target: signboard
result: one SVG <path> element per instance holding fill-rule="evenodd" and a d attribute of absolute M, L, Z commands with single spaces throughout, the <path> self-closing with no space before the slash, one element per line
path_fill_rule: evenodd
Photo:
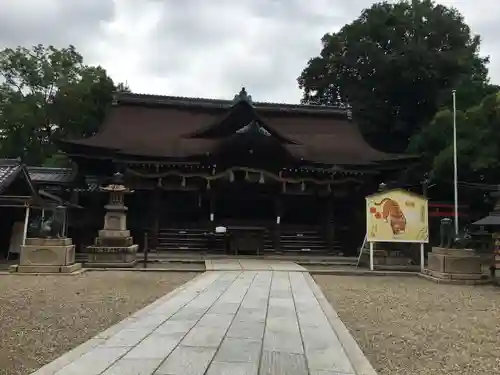
<path fill-rule="evenodd" d="M 429 239 L 428 218 L 428 202 L 425 197 L 400 189 L 396 189 L 382 192 L 366 197 L 367 237 L 367 242 L 401 242 L 428 243 Z"/>

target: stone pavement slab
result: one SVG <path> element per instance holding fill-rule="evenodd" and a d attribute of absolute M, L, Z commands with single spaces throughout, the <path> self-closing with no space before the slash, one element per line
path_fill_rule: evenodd
<path fill-rule="evenodd" d="M 222 259 L 216 260 L 205 260 L 205 266 L 207 271 L 272 271 L 295 272 L 308 272 L 305 268 L 295 263 L 290 261 L 250 259 Z"/>
<path fill-rule="evenodd" d="M 210 271 L 188 283 L 173 293 L 161 298 L 117 325 L 101 333 L 88 342 L 33 374 L 40 375 L 256 375 L 375 375 L 374 371 L 329 304 L 325 305 L 326 300 L 308 273 L 299 271 L 292 266 L 284 264 L 278 266 L 291 271 L 258 270 L 260 264 L 246 264 L 238 271 Z M 245 266 L 254 270 L 242 270 Z"/>

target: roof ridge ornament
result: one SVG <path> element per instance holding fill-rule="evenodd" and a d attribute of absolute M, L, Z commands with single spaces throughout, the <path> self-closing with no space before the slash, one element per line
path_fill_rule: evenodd
<path fill-rule="evenodd" d="M 266 136 L 271 136 L 271 133 L 266 129 L 260 125 L 257 121 L 253 120 L 251 122 L 237 130 L 237 131 L 234 133 L 239 134 L 247 133 L 253 130 L 258 132 Z"/>
<path fill-rule="evenodd" d="M 239 93 L 235 95 L 233 100 L 233 104 L 236 104 L 237 102 L 244 101 L 251 105 L 253 104 L 251 95 L 248 94 L 244 86 L 242 88 Z"/>

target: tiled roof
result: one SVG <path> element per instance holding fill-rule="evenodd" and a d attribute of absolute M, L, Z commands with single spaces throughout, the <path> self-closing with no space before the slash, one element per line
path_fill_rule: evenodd
<path fill-rule="evenodd" d="M 165 105 L 173 105 L 192 106 L 208 108 L 219 108 L 228 109 L 234 104 L 234 100 L 210 98 L 189 97 L 128 93 L 116 93 L 114 103 L 119 103 Z M 270 102 L 254 102 L 252 104 L 257 109 L 265 111 L 300 113 L 322 113 L 343 115 L 347 117 L 351 111 L 348 107 L 339 105 L 335 106 L 300 104 L 274 103 Z"/>
<path fill-rule="evenodd" d="M 0 193 L 4 190 L 14 181 L 16 177 L 22 170 L 22 165 L 19 159 L 0 159 Z"/>
<path fill-rule="evenodd" d="M 75 191 L 80 192 L 94 192 L 99 191 L 99 189 L 101 185 L 99 178 L 95 176 L 85 176 L 85 179 L 86 187 L 79 187 L 75 188 Z"/>
<path fill-rule="evenodd" d="M 34 183 L 50 183 L 61 184 L 70 183 L 74 181 L 76 174 L 74 170 L 70 168 L 59 168 L 37 167 L 28 167 L 28 170 L 30 177 Z"/>
<path fill-rule="evenodd" d="M 76 177 L 76 171 L 70 168 L 60 168 L 38 167 L 27 167 L 30 177 L 35 184 L 49 184 L 62 185 L 74 182 Z M 87 191 L 88 192 L 98 191 L 100 186 L 100 180 L 95 176 L 85 176 L 85 180 L 87 187 L 78 187 L 74 190 L 81 192 Z"/>
<path fill-rule="evenodd" d="M 187 107 L 168 105 L 152 108 L 145 106 L 139 101 L 137 105 L 118 105 L 111 110 L 97 134 L 89 138 L 61 142 L 60 148 L 69 154 L 77 154 L 89 156 L 147 158 L 151 160 L 197 158 L 209 156 L 215 158 L 217 153 L 235 133 L 239 129 L 252 121 L 257 121 L 282 145 L 288 155 L 299 161 L 332 165 L 357 165 L 364 166 L 392 159 L 397 155 L 391 155 L 372 148 L 365 140 L 356 123 L 349 120 L 347 116 L 336 114 L 299 114 L 288 111 L 261 111 L 257 105 L 249 106 L 243 100 L 225 109 L 216 109 L 203 106 L 194 108 L 193 100 Z M 252 138 L 249 142 L 256 147 L 262 147 Z M 280 148 L 275 148 L 276 152 L 282 153 Z M 128 100 L 136 99 L 132 95 Z M 157 100 L 168 100 L 162 97 Z"/>

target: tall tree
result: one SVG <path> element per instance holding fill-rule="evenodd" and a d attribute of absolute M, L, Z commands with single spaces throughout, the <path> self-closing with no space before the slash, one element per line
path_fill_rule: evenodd
<path fill-rule="evenodd" d="M 497 130 L 500 126 L 500 93 L 494 93 L 485 97 L 479 105 L 457 111 L 457 147 L 459 180 L 466 181 L 480 181 L 494 183 L 498 183 L 498 176 L 500 172 L 500 134 Z M 452 143 L 453 121 L 453 112 L 447 107 L 438 112 L 431 123 L 423 127 L 421 132 L 412 138 L 409 149 L 413 152 L 422 154 L 426 164 L 430 165 L 433 177 L 439 180 L 453 180 L 453 147 Z"/>
<path fill-rule="evenodd" d="M 106 111 L 112 100 L 113 91 L 117 88 L 103 68 L 84 65 L 82 57 L 73 46 L 60 49 L 50 46 L 37 45 L 31 49 L 20 47 L 14 49 L 8 48 L 0 52 L 0 76 L 5 80 L 0 89 L 0 154 L 4 157 L 21 157 L 29 164 L 57 163 L 60 159 L 54 156 L 57 150 L 54 142 L 62 137 L 70 137 L 90 135 L 95 132 L 102 121 Z M 126 86 L 118 85 L 118 89 L 127 90 Z"/>
<path fill-rule="evenodd" d="M 381 2 L 363 11 L 359 17 L 336 33 L 327 34 L 322 38 L 323 47 L 319 56 L 311 59 L 298 80 L 299 85 L 304 91 L 303 102 L 317 104 L 335 104 L 339 99 L 352 105 L 353 111 L 368 141 L 378 148 L 391 152 L 403 152 L 407 147 L 409 139 L 422 125 L 430 121 L 451 90 L 459 84 L 467 83 L 472 91 L 486 85 L 486 60 L 478 57 L 479 37 L 473 35 L 460 14 L 456 9 L 437 4 L 430 0 L 409 0 L 395 3 Z M 477 84 L 471 84 L 472 78 L 478 79 Z"/>

